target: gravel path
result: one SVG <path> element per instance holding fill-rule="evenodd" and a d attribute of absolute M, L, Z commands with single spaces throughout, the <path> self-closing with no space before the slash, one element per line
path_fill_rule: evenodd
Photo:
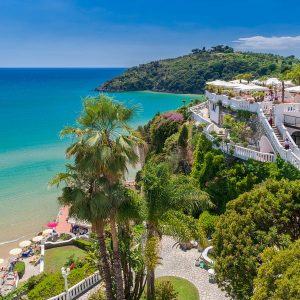
<path fill-rule="evenodd" d="M 161 255 L 162 259 L 161 264 L 157 267 L 156 272 L 156 277 L 165 276 L 176 276 L 184 278 L 188 280 L 194 284 L 198 289 L 201 300 L 217 300 L 230 299 L 225 297 L 225 293 L 218 288 L 217 284 L 213 284 L 209 283 L 209 279 L 208 272 L 200 268 L 195 266 L 195 260 L 200 257 L 200 253 L 195 249 L 190 250 L 185 252 L 181 250 L 177 247 L 173 247 L 176 242 L 170 237 L 163 237 L 162 242 Z M 87 300 L 89 295 L 90 295 L 99 287 L 96 287 L 91 290 L 79 298 L 79 300 Z"/>
<path fill-rule="evenodd" d="M 201 300 L 217 300 L 230 299 L 225 297 L 225 293 L 218 288 L 217 284 L 213 284 L 209 283 L 209 277 L 207 271 L 195 266 L 195 260 L 200 257 L 200 253 L 195 249 L 190 250 L 185 252 L 179 249 L 179 247 L 174 247 L 175 241 L 170 237 L 163 237 L 162 244 L 161 254 L 162 260 L 162 265 L 159 265 L 156 270 L 156 276 L 176 276 L 184 278 L 188 280 L 194 284 L 198 289 Z"/>

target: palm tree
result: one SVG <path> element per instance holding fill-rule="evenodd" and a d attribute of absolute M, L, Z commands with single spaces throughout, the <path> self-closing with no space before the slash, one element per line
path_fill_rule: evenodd
<path fill-rule="evenodd" d="M 104 229 L 105 221 L 108 216 L 111 209 L 111 204 L 105 195 L 102 191 L 96 191 L 94 187 L 99 183 L 92 178 L 91 174 L 82 172 L 81 170 L 71 165 L 67 165 L 67 173 L 60 173 L 55 176 L 50 183 L 50 185 L 58 185 L 63 183 L 62 194 L 58 199 L 60 205 L 66 206 L 70 207 L 69 215 L 81 220 L 89 221 L 92 225 L 92 230 L 96 233 L 99 246 L 99 256 L 101 259 L 101 264 L 99 264 L 99 271 L 103 276 L 106 288 L 106 293 L 107 299 L 111 300 L 115 299 L 113 289 L 112 272 L 106 249 L 104 233 Z"/>
<path fill-rule="evenodd" d="M 155 285 L 154 287 L 155 276 L 154 271 L 159 260 L 158 249 L 158 245 L 162 237 L 163 233 L 171 234 L 181 241 L 187 241 L 196 235 L 197 225 L 193 226 L 193 219 L 187 215 L 199 207 L 203 209 L 212 206 L 208 195 L 204 192 L 200 190 L 192 179 L 183 175 L 171 176 L 170 169 L 168 165 L 164 163 L 158 164 L 148 161 L 143 170 L 142 182 L 147 208 L 147 240 L 146 247 L 147 269 L 147 299 L 155 300 Z"/>
<path fill-rule="evenodd" d="M 111 196 L 112 189 L 118 185 L 123 179 L 129 165 L 135 165 L 138 161 L 137 149 L 138 145 L 142 144 L 141 140 L 132 129 L 129 124 L 137 109 L 136 106 L 128 108 L 121 104 L 104 95 L 94 97 L 89 97 L 85 99 L 83 112 L 77 121 L 79 127 L 67 127 L 61 132 L 61 136 L 70 135 L 76 138 L 76 141 L 67 148 L 66 153 L 68 158 L 74 157 L 76 168 L 85 174 L 88 174 L 91 181 L 89 188 L 94 200 L 92 209 L 96 210 L 105 207 L 104 213 L 96 216 L 94 223 L 94 228 L 97 234 L 102 258 L 106 251 L 104 240 L 104 226 L 108 219 L 110 224 L 113 248 L 113 267 L 116 289 L 116 298 L 119 300 L 125 299 L 121 266 L 120 260 L 116 218 L 117 208 Z M 109 290 L 106 297 L 110 300 L 110 294 Z M 101 267 L 107 268 L 105 261 Z M 107 278 L 104 282 L 109 286 Z"/>

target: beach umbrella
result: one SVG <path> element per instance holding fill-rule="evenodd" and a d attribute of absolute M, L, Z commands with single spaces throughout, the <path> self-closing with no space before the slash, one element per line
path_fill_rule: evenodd
<path fill-rule="evenodd" d="M 9 253 L 10 255 L 15 256 L 16 256 L 22 253 L 22 249 L 20 248 L 15 248 L 9 251 Z"/>
<path fill-rule="evenodd" d="M 31 241 L 27 240 L 26 240 L 24 241 L 23 241 L 19 243 L 19 247 L 23 248 L 28 247 L 31 245 Z"/>
<path fill-rule="evenodd" d="M 46 225 L 48 226 L 46 227 L 53 228 L 57 227 L 58 223 L 56 222 L 50 222 Z"/>
<path fill-rule="evenodd" d="M 52 229 L 47 229 L 43 231 L 43 235 L 46 236 L 44 235 L 48 235 L 52 233 Z"/>
<path fill-rule="evenodd" d="M 31 240 L 34 242 L 41 242 L 39 241 L 43 240 L 44 237 L 41 235 L 40 236 L 36 236 Z"/>
<path fill-rule="evenodd" d="M 234 90 L 245 91 L 267 91 L 268 89 L 269 88 L 257 85 L 251 84 L 247 85 L 243 84 L 239 84 L 238 86 L 234 88 Z"/>
<path fill-rule="evenodd" d="M 281 85 L 281 81 L 277 78 L 271 78 L 267 79 L 264 83 L 268 86 L 270 85 L 274 85 L 278 86 Z"/>
<path fill-rule="evenodd" d="M 295 86 L 293 87 L 288 88 L 284 89 L 288 92 L 293 93 L 300 93 L 300 86 Z"/>
<path fill-rule="evenodd" d="M 208 85 L 210 85 L 227 88 L 233 88 L 237 86 L 238 85 L 230 82 L 228 82 L 221 80 L 213 80 L 215 81 L 207 82 L 205 83 Z"/>
<path fill-rule="evenodd" d="M 288 87 L 292 87 L 296 85 L 290 80 L 286 80 L 288 81 L 284 81 L 285 86 Z"/>
<path fill-rule="evenodd" d="M 4 263 L 4 259 L 0 258 L 0 265 Z"/>
<path fill-rule="evenodd" d="M 246 84 L 249 82 L 246 80 L 243 79 L 239 80 L 233 80 L 228 82 L 235 84 L 238 84 L 243 83 L 241 84 Z"/>
<path fill-rule="evenodd" d="M 208 273 L 211 275 L 214 275 L 215 273 L 214 269 L 208 269 Z"/>

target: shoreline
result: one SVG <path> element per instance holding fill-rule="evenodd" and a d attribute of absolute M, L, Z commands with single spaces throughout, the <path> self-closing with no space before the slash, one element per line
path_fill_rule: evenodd
<path fill-rule="evenodd" d="M 0 149 L 0 161 L 6 166 L 2 177 L 0 175 L 0 182 L 4 187 L 0 194 L 0 208 L 5 213 L 0 223 L 2 234 L 0 234 L 0 258 L 8 257 L 8 251 L 18 246 L 20 241 L 34 237 L 38 231 L 39 232 L 46 228 L 46 223 L 51 220 L 55 219 L 59 210 L 56 200 L 59 190 L 47 190 L 47 181 L 57 172 L 60 172 L 64 166 L 65 161 L 63 153 L 65 142 L 58 139 L 53 140 L 52 133 L 53 129 L 49 134 L 49 138 L 41 141 L 35 136 L 29 136 L 28 139 L 33 138 L 34 143 L 30 145 L 25 141 L 16 137 L 18 144 L 8 144 L 8 148 L 6 147 Z M 125 92 L 124 95 L 115 95 L 117 101 L 128 101 L 139 104 L 144 108 L 135 120 L 133 121 L 135 129 L 138 125 L 145 124 L 155 115 L 156 111 L 166 111 L 175 109 L 182 104 L 181 99 L 186 97 L 190 100 L 187 95 L 160 92 L 146 91 L 139 91 L 136 95 Z M 52 119 L 46 119 L 47 123 L 47 129 L 60 122 L 69 124 L 74 119 L 66 117 L 66 114 L 61 114 L 61 118 L 55 118 L 55 122 L 52 124 Z M 58 93 L 55 88 L 55 95 L 59 95 L 63 99 L 70 99 L 75 97 L 73 96 L 68 98 L 65 94 Z M 130 170 L 126 177 L 128 180 L 134 178 L 134 171 Z M 74 105 L 72 101 L 71 102 L 65 107 L 74 109 Z M 31 121 L 40 122 L 40 120 L 28 116 Z M 53 104 L 52 98 L 48 102 Z M 76 109 L 80 110 L 79 104 Z M 90 87 L 90 83 L 86 86 Z"/>
<path fill-rule="evenodd" d="M 95 91 L 97 91 L 100 93 L 111 93 L 109 94 L 118 93 L 150 93 L 155 94 L 170 95 L 174 95 L 192 97 L 196 96 L 197 97 L 203 97 L 206 95 L 202 94 L 184 93 L 175 92 L 161 91 L 144 90 L 126 91 L 117 91 L 99 90 L 95 89 Z"/>

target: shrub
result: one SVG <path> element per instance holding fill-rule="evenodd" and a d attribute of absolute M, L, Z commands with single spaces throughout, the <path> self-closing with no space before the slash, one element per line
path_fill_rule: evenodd
<path fill-rule="evenodd" d="M 89 296 L 88 300 L 106 300 L 107 298 L 103 289 L 101 288 L 98 289 L 98 290 L 93 293 Z"/>
<path fill-rule="evenodd" d="M 206 234 L 206 236 L 211 237 L 215 230 L 215 226 L 217 222 L 219 216 L 210 214 L 208 211 L 205 211 L 200 215 L 199 220 L 199 225 L 202 227 Z"/>
<path fill-rule="evenodd" d="M 61 235 L 60 233 L 59 239 L 65 241 L 65 240 L 69 240 L 71 237 L 71 235 L 66 233 L 62 233 Z"/>
<path fill-rule="evenodd" d="M 92 242 L 85 240 L 81 239 L 77 239 L 75 240 L 74 241 L 74 245 L 81 249 L 86 251 L 90 250 L 91 246 L 92 246 Z"/>
<path fill-rule="evenodd" d="M 175 291 L 173 286 L 171 282 L 169 281 L 162 281 L 158 283 L 157 282 L 155 289 L 156 287 L 156 295 L 155 299 L 158 300 L 177 300 L 178 293 L 176 292 Z"/>
<path fill-rule="evenodd" d="M 28 300 L 41 300 L 50 298 L 63 292 L 64 290 L 64 281 L 60 272 L 55 272 L 57 273 L 46 274 L 43 278 L 28 294 Z M 95 271 L 95 268 L 87 264 L 81 268 L 77 268 L 71 271 L 70 275 L 68 277 L 69 288 L 74 285 L 90 275 Z"/>
<path fill-rule="evenodd" d="M 41 282 L 46 275 L 45 273 L 41 273 L 41 274 L 34 276 L 30 277 L 27 281 L 26 284 L 27 288 L 29 291 L 33 289 L 39 282 Z"/>
<path fill-rule="evenodd" d="M 16 263 L 14 267 L 14 271 L 16 271 L 17 272 L 20 279 L 22 278 L 25 272 L 25 263 L 23 261 L 20 261 L 16 262 Z"/>

